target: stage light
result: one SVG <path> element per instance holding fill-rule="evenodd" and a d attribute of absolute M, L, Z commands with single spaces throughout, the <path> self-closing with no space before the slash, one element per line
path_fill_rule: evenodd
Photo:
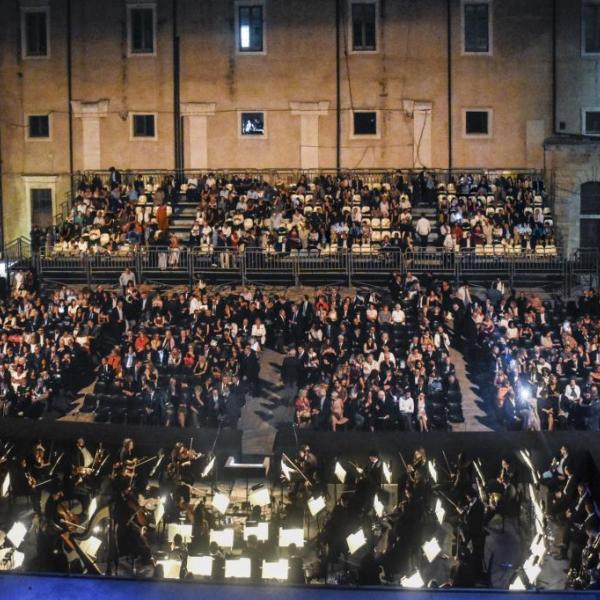
<path fill-rule="evenodd" d="M 525 591 L 526 587 L 522 579 L 518 574 L 514 581 L 510 584 L 508 589 L 512 591 Z"/>
<path fill-rule="evenodd" d="M 230 559 L 225 561 L 225 578 L 237 578 L 246 579 L 251 577 L 251 559 L 244 557 L 237 559 Z"/>
<path fill-rule="evenodd" d="M 249 502 L 251 506 L 258 506 L 263 507 L 269 505 L 271 501 L 269 491 L 264 485 L 260 484 L 260 486 L 250 492 L 249 497 Z"/>
<path fill-rule="evenodd" d="M 304 546 L 304 532 L 303 528 L 295 528 L 289 529 L 279 528 L 279 547 L 287 547 L 292 544 L 296 544 L 296 547 L 300 548 Z"/>
<path fill-rule="evenodd" d="M 13 570 L 21 567 L 24 561 L 25 555 L 23 552 L 18 552 L 20 551 L 15 550 L 12 555 L 11 560 L 11 567 Z"/>
<path fill-rule="evenodd" d="M 442 505 L 442 501 L 438 498 L 436 502 L 435 509 L 435 514 L 439 524 L 443 524 L 444 519 L 446 512 Z"/>
<path fill-rule="evenodd" d="M 94 536 L 91 536 L 79 542 L 80 548 L 93 560 L 95 559 L 98 551 L 102 543 L 101 539 Z"/>
<path fill-rule="evenodd" d="M 170 559 L 168 560 L 157 560 L 155 564 L 162 566 L 163 570 L 163 577 L 166 579 L 180 579 L 181 563 L 182 561 L 178 560 Z"/>
<path fill-rule="evenodd" d="M 247 541 L 249 536 L 254 535 L 258 541 L 268 541 L 269 537 L 269 522 L 260 522 L 252 525 L 245 524 L 243 532 L 243 537 L 244 541 Z"/>
<path fill-rule="evenodd" d="M 390 466 L 390 464 L 386 462 L 382 462 L 382 467 L 384 478 L 387 484 L 391 484 L 392 482 L 392 474 Z"/>
<path fill-rule="evenodd" d="M 543 535 L 539 534 L 534 538 L 530 547 L 532 555 L 538 556 L 540 557 L 544 555 L 546 551 L 546 547 L 545 542 Z"/>
<path fill-rule="evenodd" d="M 2 483 L 0 496 L 4 498 L 8 497 L 10 486 L 10 473 L 7 473 Z"/>
<path fill-rule="evenodd" d="M 207 477 L 211 472 L 213 469 L 215 464 L 216 458 L 217 457 L 213 456 L 203 470 L 201 476 L 203 478 Z"/>
<path fill-rule="evenodd" d="M 24 538 L 27 533 L 27 529 L 23 523 L 16 521 L 6 535 L 15 548 L 19 547 L 23 541 Z"/>
<path fill-rule="evenodd" d="M 409 577 L 402 577 L 400 582 L 402 587 L 409 588 L 421 588 L 425 585 L 421 575 L 419 571 L 417 571 Z"/>
<path fill-rule="evenodd" d="M 210 543 L 214 542 L 221 548 L 227 548 L 232 549 L 234 542 L 234 528 L 228 528 L 221 530 L 210 530 L 209 541 Z"/>
<path fill-rule="evenodd" d="M 230 503 L 230 498 L 226 495 L 218 492 L 213 495 L 212 503 L 213 507 L 221 514 L 225 514 Z"/>
<path fill-rule="evenodd" d="M 167 539 L 169 543 L 173 542 L 175 535 L 178 534 L 182 537 L 182 541 L 186 543 L 190 542 L 192 538 L 192 524 L 169 523 L 167 526 Z"/>
<path fill-rule="evenodd" d="M 349 550 L 350 554 L 353 554 L 365 545 L 367 541 L 362 528 L 353 533 L 347 536 L 346 540 Z"/>
<path fill-rule="evenodd" d="M 326 506 L 326 502 L 324 496 L 317 497 L 310 497 L 307 503 L 311 515 L 314 516 L 318 515 Z"/>
<path fill-rule="evenodd" d="M 438 479 L 438 477 L 436 469 L 433 460 L 432 460 L 427 463 L 429 472 L 434 482 L 437 483 Z"/>
<path fill-rule="evenodd" d="M 377 517 L 381 518 L 383 515 L 384 510 L 384 506 L 379 499 L 377 495 L 378 494 L 375 494 L 373 502 L 373 507 Z"/>
<path fill-rule="evenodd" d="M 88 520 L 96 513 L 98 506 L 98 502 L 97 497 L 94 497 L 90 502 L 87 512 L 88 516 Z"/>
<path fill-rule="evenodd" d="M 531 555 L 525 562 L 523 566 L 523 570 L 525 573 L 530 584 L 534 585 L 541 571 L 541 567 L 539 564 L 539 556 Z"/>
<path fill-rule="evenodd" d="M 539 481 L 539 475 L 532 462 L 528 451 L 519 450 L 519 453 L 525 463 L 530 470 L 531 471 L 533 480 L 536 485 Z"/>
<path fill-rule="evenodd" d="M 481 469 L 477 461 L 473 461 L 473 464 L 477 473 L 478 477 L 479 477 L 481 482 L 482 482 L 482 485 L 485 485 L 485 480 L 482 473 Z"/>
<path fill-rule="evenodd" d="M 283 475 L 287 481 L 291 481 L 291 476 L 294 471 L 294 470 L 285 463 L 284 459 L 282 459 L 281 462 L 281 471 Z"/>
<path fill-rule="evenodd" d="M 266 579 L 284 581 L 288 581 L 289 561 L 286 559 L 279 559 L 278 561 L 270 562 L 262 560 L 262 578 Z"/>
<path fill-rule="evenodd" d="M 209 577 L 212 575 L 213 556 L 187 556 L 186 570 L 196 576 Z"/>
<path fill-rule="evenodd" d="M 335 475 L 340 483 L 345 483 L 347 473 L 346 471 L 341 465 L 338 460 L 335 465 L 334 472 Z"/>
<path fill-rule="evenodd" d="M 437 539 L 434 537 L 428 541 L 423 544 L 422 549 L 427 559 L 430 564 L 441 552 L 441 548 L 439 544 Z"/>

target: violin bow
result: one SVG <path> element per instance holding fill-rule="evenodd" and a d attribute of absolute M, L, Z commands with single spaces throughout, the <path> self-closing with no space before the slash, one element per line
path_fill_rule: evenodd
<path fill-rule="evenodd" d="M 304 478 L 306 482 L 312 485 L 312 483 L 309 479 L 303 472 L 295 463 L 295 462 L 288 457 L 286 453 L 282 453 L 282 457 L 285 458 L 294 469 L 295 470 Z"/>

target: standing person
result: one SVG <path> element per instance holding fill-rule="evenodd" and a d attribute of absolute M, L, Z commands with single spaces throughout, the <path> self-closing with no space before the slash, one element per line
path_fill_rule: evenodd
<path fill-rule="evenodd" d="M 250 345 L 245 345 L 244 352 L 241 362 L 241 373 L 242 379 L 246 381 L 248 385 L 250 393 L 255 396 L 259 396 L 260 392 L 260 380 L 259 376 L 260 372 L 260 364 L 256 352 L 252 349 Z"/>
<path fill-rule="evenodd" d="M 122 180 L 121 173 L 112 165 L 109 169 L 109 177 L 110 189 L 112 190 L 116 188 L 120 185 Z"/>
<path fill-rule="evenodd" d="M 420 240 L 420 245 L 422 248 L 426 248 L 428 243 L 428 237 L 431 232 L 431 224 L 423 212 L 421 216 L 417 222 L 415 228 L 415 230 Z"/>
<path fill-rule="evenodd" d="M 284 404 L 288 404 L 294 398 L 297 389 L 301 365 L 296 352 L 296 348 L 291 348 L 288 353 L 288 354 L 283 360 L 281 370 L 281 376 L 285 387 L 284 392 Z"/>
<path fill-rule="evenodd" d="M 135 286 L 136 282 L 135 273 L 133 273 L 129 267 L 126 267 L 124 271 L 121 274 L 119 278 L 119 284 L 125 294 L 127 289 L 130 282 Z"/>

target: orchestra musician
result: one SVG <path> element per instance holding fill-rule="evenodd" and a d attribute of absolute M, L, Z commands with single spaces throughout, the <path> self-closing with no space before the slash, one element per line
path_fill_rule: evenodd
<path fill-rule="evenodd" d="M 569 447 L 563 444 L 560 448 L 559 455 L 552 460 L 550 467 L 542 476 L 542 481 L 548 488 L 551 493 L 555 492 L 564 484 L 566 477 L 565 470 L 564 472 L 565 466 L 574 467 L 573 462 L 569 452 Z"/>

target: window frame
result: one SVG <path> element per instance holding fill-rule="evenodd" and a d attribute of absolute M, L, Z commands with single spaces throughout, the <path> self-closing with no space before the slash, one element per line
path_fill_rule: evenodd
<path fill-rule="evenodd" d="M 234 3 L 234 35 L 235 51 L 236 55 L 245 56 L 259 56 L 267 54 L 267 25 L 266 4 L 265 0 L 236 0 Z M 254 6 L 260 6 L 262 10 L 262 50 L 242 50 L 241 47 L 240 24 L 240 8 L 245 7 L 252 7 Z"/>
<path fill-rule="evenodd" d="M 128 2 L 126 9 L 127 13 L 126 22 L 127 20 L 127 57 L 140 57 L 144 58 L 157 56 L 158 37 L 157 36 L 157 6 L 155 2 Z M 132 10 L 138 10 L 141 9 L 152 10 L 153 44 L 153 52 L 137 52 L 133 51 L 133 38 L 132 15 Z"/>
<path fill-rule="evenodd" d="M 593 137 L 600 137 L 600 130 L 596 133 L 587 132 L 586 121 L 586 114 L 589 112 L 593 112 L 600 113 L 600 107 L 583 107 L 581 113 L 582 117 L 581 128 L 582 135 Z"/>
<path fill-rule="evenodd" d="M 347 34 L 347 50 L 349 54 L 379 54 L 381 45 L 380 40 L 380 4 L 379 0 L 347 0 L 347 22 L 346 26 Z M 354 49 L 353 38 L 353 31 L 352 8 L 353 4 L 371 4 L 375 6 L 375 49 Z"/>
<path fill-rule="evenodd" d="M 460 17 L 461 23 L 461 56 L 484 57 L 489 57 L 493 56 L 493 0 L 461 0 L 460 7 L 461 13 Z M 466 50 L 466 29 L 465 6 L 470 5 L 471 4 L 484 4 L 488 5 L 488 52 L 470 51 Z"/>
<path fill-rule="evenodd" d="M 39 5 L 21 6 L 20 11 L 21 31 L 20 29 L 21 39 L 21 58 L 24 60 L 46 60 L 51 58 L 50 17 L 50 7 L 46 4 L 41 4 Z M 46 55 L 29 55 L 27 51 L 26 18 L 26 15 L 32 13 L 45 13 L 46 33 Z"/>
<path fill-rule="evenodd" d="M 584 8 L 586 4 L 592 4 L 600 6 L 600 0 L 582 0 L 581 5 L 581 25 L 580 29 L 581 41 L 581 56 L 583 57 L 596 58 L 600 57 L 600 51 L 596 52 L 588 52 L 585 47 L 586 42 L 585 35 L 585 19 Z"/>
<path fill-rule="evenodd" d="M 51 113 L 42 114 L 38 113 L 28 113 L 24 115 L 25 119 L 25 137 L 26 141 L 37 142 L 52 142 L 52 117 Z M 38 137 L 30 135 L 30 121 L 29 121 L 31 117 L 46 117 L 48 120 L 48 137 Z"/>
<path fill-rule="evenodd" d="M 136 111 L 130 113 L 130 123 L 129 127 L 130 135 L 130 141 L 140 142 L 151 141 L 158 141 L 158 113 L 149 111 Z M 154 120 L 154 136 L 138 136 L 134 135 L 134 124 L 136 116 L 153 116 Z"/>
<path fill-rule="evenodd" d="M 268 128 L 267 111 L 260 109 L 245 109 L 243 110 L 239 110 L 237 114 L 237 127 L 238 139 L 245 140 L 263 140 L 268 139 Z M 242 115 L 248 113 L 263 113 L 264 133 L 262 134 L 243 134 L 241 126 L 242 124 Z"/>
<path fill-rule="evenodd" d="M 493 139 L 494 114 L 493 109 L 488 107 L 467 107 L 462 109 L 462 135 L 463 139 L 472 140 Z M 467 112 L 486 112 L 488 115 L 488 134 L 472 133 L 467 133 Z"/>
<path fill-rule="evenodd" d="M 353 140 L 376 139 L 381 139 L 381 130 L 380 111 L 376 109 L 357 109 L 350 112 L 350 134 L 349 138 Z M 354 127 L 354 116 L 358 113 L 374 113 L 376 121 L 376 134 L 356 134 Z"/>

